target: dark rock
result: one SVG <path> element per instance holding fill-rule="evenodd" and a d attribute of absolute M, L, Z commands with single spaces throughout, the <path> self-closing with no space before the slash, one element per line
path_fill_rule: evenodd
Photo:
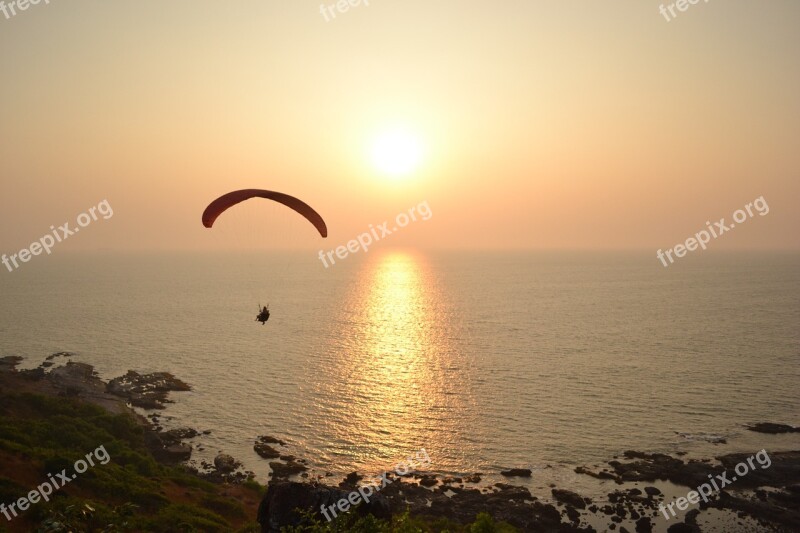
<path fill-rule="evenodd" d="M 753 462 L 756 468 L 750 470 L 747 475 L 739 477 L 735 483 L 736 489 L 749 488 L 755 488 L 761 486 L 783 487 L 797 482 L 800 477 L 800 452 L 796 451 L 774 452 L 768 454 L 770 467 L 766 468 L 758 459 L 766 459 L 766 456 L 759 456 L 760 452 L 753 454 L 730 454 L 717 458 L 727 471 L 732 472 L 738 463 L 746 463 L 749 458 L 756 454 L 756 458 Z"/>
<path fill-rule="evenodd" d="M 695 528 L 685 523 L 682 522 L 671 525 L 667 530 L 668 533 L 695 533 Z"/>
<path fill-rule="evenodd" d="M 617 475 L 617 480 L 623 482 L 628 481 L 651 482 L 661 479 L 669 480 L 676 484 L 692 487 L 696 487 L 707 481 L 709 474 L 719 474 L 723 468 L 696 461 L 685 463 L 681 460 L 664 454 L 650 454 L 632 451 L 626 451 L 624 455 L 629 459 L 637 459 L 631 463 L 610 462 Z"/>
<path fill-rule="evenodd" d="M 19 374 L 23 377 L 30 380 L 37 381 L 42 379 L 46 376 L 46 372 L 44 367 L 40 367 L 33 369 L 20 371 Z M 75 396 L 79 396 L 82 391 L 81 387 L 70 387 L 72 386 L 63 388 L 65 391 L 69 391 L 69 393 L 64 395 Z"/>
<path fill-rule="evenodd" d="M 73 353 L 75 352 L 58 352 L 50 355 L 44 360 L 47 361 L 51 361 L 59 357 L 71 357 L 77 354 Z"/>
<path fill-rule="evenodd" d="M 532 472 L 530 469 L 516 468 L 512 468 L 512 469 L 500 472 L 501 475 L 508 477 L 531 477 Z"/>
<path fill-rule="evenodd" d="M 579 466 L 574 469 L 575 473 L 580 474 L 587 475 L 593 477 L 597 479 L 614 479 L 617 477 L 610 473 L 605 471 L 601 471 L 596 473 L 584 467 Z"/>
<path fill-rule="evenodd" d="M 772 524 L 776 524 L 793 530 L 800 521 L 800 506 L 780 507 L 776 509 L 775 505 L 768 502 L 763 502 L 757 499 L 751 499 L 736 497 L 723 490 L 719 493 L 716 500 L 709 502 L 709 506 L 719 509 L 724 509 L 735 512 L 744 516 L 748 515 L 756 519 Z M 776 460 L 781 456 L 776 452 L 770 456 L 773 461 L 773 465 L 766 473 L 776 466 Z M 797 454 L 799 452 L 785 452 Z"/>
<path fill-rule="evenodd" d="M 533 496 L 527 488 L 506 484 L 498 483 L 494 485 L 499 489 L 498 494 L 502 494 L 502 497 L 510 501 L 529 501 L 537 499 Z"/>
<path fill-rule="evenodd" d="M 651 533 L 653 528 L 651 520 L 649 517 L 643 517 L 635 522 L 636 532 L 639 533 Z"/>
<path fill-rule="evenodd" d="M 701 512 L 697 509 L 692 509 L 686 513 L 685 518 L 685 523 L 693 527 L 697 531 L 699 532 L 699 526 L 697 522 L 697 519 Z"/>
<path fill-rule="evenodd" d="M 580 495 L 571 491 L 562 489 L 552 489 L 552 496 L 558 501 L 568 505 L 571 505 L 579 509 L 586 509 L 586 503 Z"/>
<path fill-rule="evenodd" d="M 256 441 L 254 445 L 254 451 L 261 457 L 265 459 L 274 459 L 280 457 L 281 453 L 269 445 L 265 443 L 260 441 Z"/>
<path fill-rule="evenodd" d="M 259 436 L 257 440 L 259 442 L 261 442 L 265 444 L 278 444 L 282 446 L 286 446 L 286 443 L 283 441 L 274 437 L 264 435 L 266 436 Z"/>
<path fill-rule="evenodd" d="M 644 488 L 645 493 L 649 496 L 653 497 L 654 496 L 661 495 L 662 493 L 658 488 L 650 486 L 648 486 Z"/>
<path fill-rule="evenodd" d="M 567 506 L 566 510 L 566 514 L 570 521 L 576 524 L 580 522 L 580 512 L 575 509 L 575 508 L 571 506 Z"/>
<path fill-rule="evenodd" d="M 420 485 L 424 487 L 430 487 L 435 486 L 438 482 L 435 475 L 424 475 L 420 477 Z"/>
<path fill-rule="evenodd" d="M 214 466 L 219 472 L 223 474 L 227 474 L 231 473 L 242 465 L 231 456 L 226 454 L 220 454 L 215 457 L 214 462 Z"/>
<path fill-rule="evenodd" d="M 354 471 L 348 474 L 344 479 L 343 484 L 349 486 L 356 486 L 358 482 L 362 480 L 365 477 L 361 475 Z"/>
<path fill-rule="evenodd" d="M 180 443 L 170 445 L 163 448 L 163 456 L 165 461 L 170 463 L 187 461 L 191 458 L 192 450 L 191 446 Z"/>
<path fill-rule="evenodd" d="M 784 424 L 765 422 L 764 422 L 746 426 L 746 428 L 751 431 L 770 434 L 776 434 L 800 432 L 800 427 L 796 427 Z"/>
<path fill-rule="evenodd" d="M 168 393 L 174 391 L 190 391 L 191 387 L 171 374 L 162 372 L 147 374 L 143 375 L 131 370 L 123 376 L 113 379 L 107 384 L 106 389 L 110 393 L 127 399 L 132 405 L 146 409 L 163 409 L 168 400 Z"/>
<path fill-rule="evenodd" d="M 191 428 L 177 428 L 165 432 L 161 434 L 162 441 L 163 441 L 167 444 L 172 444 L 181 442 L 183 440 L 193 438 L 198 436 L 198 432 Z"/>
<path fill-rule="evenodd" d="M 303 525 L 302 511 L 311 511 L 323 524 L 326 520 L 321 513 L 321 507 L 329 508 L 333 504 L 335 511 L 328 511 L 328 515 L 332 517 L 334 512 L 340 513 L 336 505 L 340 500 L 348 498 L 350 492 L 322 486 L 312 486 L 304 483 L 288 482 L 273 482 L 269 486 L 266 494 L 260 503 L 257 520 L 261 525 L 261 533 L 276 533 L 289 526 L 295 527 Z M 355 512 L 361 515 L 371 514 L 381 519 L 391 519 L 391 511 L 389 504 L 380 494 L 373 494 L 369 501 L 361 504 L 349 512 Z"/>
<path fill-rule="evenodd" d="M 270 462 L 269 464 L 272 470 L 272 479 L 284 479 L 307 470 L 307 466 L 295 461 L 291 461 L 286 463 L 276 462 Z"/>

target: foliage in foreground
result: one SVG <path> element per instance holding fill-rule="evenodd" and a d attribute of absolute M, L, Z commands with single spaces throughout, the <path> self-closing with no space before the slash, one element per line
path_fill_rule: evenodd
<path fill-rule="evenodd" d="M 64 469 L 72 471 L 74 462 L 103 445 L 111 459 L 105 466 L 97 463 L 52 496 L 49 502 L 40 501 L 15 520 L 24 521 L 36 531 L 51 533 L 74 531 L 103 532 L 132 531 L 236 531 L 234 524 L 243 524 L 247 513 L 243 505 L 235 498 L 220 496 L 221 487 L 200 479 L 183 467 L 159 465 L 146 448 L 143 429 L 129 414 L 113 415 L 99 407 L 76 400 L 29 394 L 0 395 L 0 455 L 21 459 L 23 464 L 31 466 L 40 483 L 47 481 L 47 474 L 54 474 Z M 35 488 L 14 479 L 15 473 L 4 470 L 0 479 L 0 502 L 12 502 Z M 258 498 L 261 488 L 251 483 L 246 486 Z M 256 531 L 252 523 L 244 530 Z"/>
<path fill-rule="evenodd" d="M 389 521 L 381 520 L 369 515 L 363 517 L 351 512 L 338 517 L 330 522 L 324 522 L 315 518 L 312 513 L 303 513 L 305 525 L 296 527 L 289 527 L 282 529 L 283 533 L 514 533 L 518 530 L 511 525 L 501 522 L 495 522 L 488 513 L 480 513 L 473 524 L 464 526 L 443 518 L 432 521 L 417 517 L 411 517 L 408 512 L 394 517 Z"/>

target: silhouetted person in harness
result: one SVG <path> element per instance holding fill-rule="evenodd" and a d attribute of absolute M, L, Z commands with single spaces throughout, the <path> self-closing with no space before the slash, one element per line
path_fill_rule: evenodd
<path fill-rule="evenodd" d="M 256 321 L 258 321 L 262 323 L 263 326 L 269 319 L 270 315 L 268 305 L 262 308 L 257 316 Z"/>

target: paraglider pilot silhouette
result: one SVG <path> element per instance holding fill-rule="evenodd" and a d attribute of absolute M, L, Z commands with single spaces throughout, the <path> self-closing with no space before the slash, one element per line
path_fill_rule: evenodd
<path fill-rule="evenodd" d="M 203 225 L 207 228 L 211 228 L 218 217 L 229 208 L 251 198 L 265 198 L 283 204 L 306 218 L 318 231 L 323 238 L 327 238 L 327 226 L 321 216 L 307 204 L 297 198 L 281 193 L 272 191 L 255 189 L 245 189 L 231 192 L 220 197 L 209 204 L 204 211 L 202 217 Z M 268 305 L 262 308 L 259 303 L 259 313 L 255 319 L 264 325 L 270 316 Z"/>
<path fill-rule="evenodd" d="M 263 325 L 269 320 L 270 314 L 268 307 L 269 307 L 269 303 L 268 305 L 262 308 L 261 308 L 260 304 L 259 307 L 260 311 L 256 318 L 256 321 L 262 322 L 262 326 Z"/>

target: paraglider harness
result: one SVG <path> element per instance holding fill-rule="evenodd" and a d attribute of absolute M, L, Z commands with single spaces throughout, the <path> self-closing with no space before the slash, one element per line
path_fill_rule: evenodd
<path fill-rule="evenodd" d="M 262 322 L 262 326 L 263 325 L 269 320 L 270 314 L 268 307 L 269 303 L 266 307 L 261 308 L 260 303 L 259 306 L 259 313 L 256 318 L 256 321 Z"/>

